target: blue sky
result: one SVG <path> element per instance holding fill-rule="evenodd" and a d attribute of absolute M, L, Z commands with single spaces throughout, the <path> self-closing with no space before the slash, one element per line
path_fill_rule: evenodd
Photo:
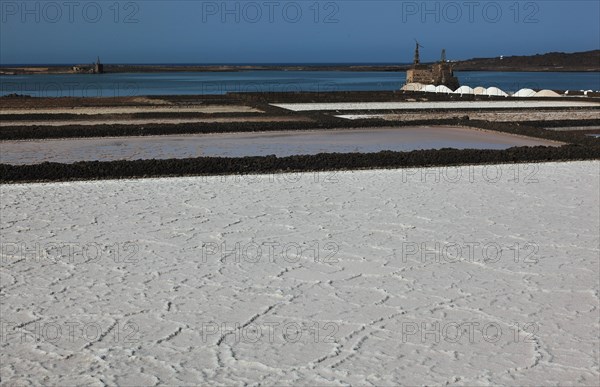
<path fill-rule="evenodd" d="M 506 55 L 525 55 L 555 51 L 573 52 L 600 49 L 600 1 L 515 1 L 462 1 L 399 1 L 395 0 L 291 1 L 260 0 L 256 1 L 170 1 L 158 0 L 128 1 L 102 0 L 14 1 L 0 0 L 0 63 L 87 63 L 100 56 L 104 63 L 329 63 L 353 62 L 366 63 L 392 63 L 412 61 L 415 37 L 423 44 L 422 61 L 437 60 L 442 48 L 446 48 L 449 60 Z"/>

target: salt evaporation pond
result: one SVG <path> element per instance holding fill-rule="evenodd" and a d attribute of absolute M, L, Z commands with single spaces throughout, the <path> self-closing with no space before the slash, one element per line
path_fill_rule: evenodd
<path fill-rule="evenodd" d="M 503 133 L 479 130 L 470 128 L 437 126 L 433 127 L 375 128 L 323 131 L 318 130 L 188 135 L 105 138 L 22 141 L 8 141 L 0 142 L 0 162 L 7 164 L 34 164 L 45 162 L 73 163 L 79 161 L 97 161 L 185 158 L 206 156 L 223 157 L 308 155 L 322 153 L 376 152 L 384 150 L 401 151 L 448 148 L 467 149 L 505 149 L 516 146 L 557 146 L 562 144 L 546 140 L 524 137 Z"/>
<path fill-rule="evenodd" d="M 600 340 L 598 276 L 600 187 L 599 160 L 580 162 L 471 166 L 457 169 L 423 168 L 294 174 L 173 178 L 0 185 L 1 241 L 6 248 L 0 261 L 2 336 L 0 367 L 3 386 L 183 385 L 344 386 L 504 386 L 593 386 L 599 381 L 598 352 Z M 220 247 L 209 252 L 206 245 Z"/>

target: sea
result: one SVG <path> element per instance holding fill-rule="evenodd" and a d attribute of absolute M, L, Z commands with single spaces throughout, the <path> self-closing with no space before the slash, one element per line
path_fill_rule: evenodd
<path fill-rule="evenodd" d="M 405 82 L 406 72 L 305 71 L 264 71 L 208 72 L 140 73 L 76 74 L 60 74 L 14 75 L 0 76 L 0 96 L 14 93 L 40 97 L 118 97 L 156 95 L 218 95 L 237 92 L 323 92 L 346 91 L 391 91 L 400 89 Z M 470 72 L 454 72 L 462 85 L 488 87 L 495 86 L 509 93 L 525 88 L 536 89 L 571 90 L 600 90 L 600 72 Z"/>

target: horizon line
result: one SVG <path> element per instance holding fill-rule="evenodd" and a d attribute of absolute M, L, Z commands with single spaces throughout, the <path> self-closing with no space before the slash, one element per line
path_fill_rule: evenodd
<path fill-rule="evenodd" d="M 204 62 L 175 62 L 171 63 L 145 62 L 138 63 L 128 62 L 104 62 L 105 65 L 126 65 L 149 66 L 163 65 L 180 66 L 190 65 L 199 66 L 269 66 L 280 65 L 278 66 L 293 65 L 395 65 L 399 66 L 410 65 L 413 61 L 406 62 L 394 61 L 365 62 L 349 61 L 340 61 L 338 62 L 332 61 L 330 62 Z M 455 58 L 448 61 L 464 61 L 486 59 L 493 59 L 503 57 L 507 58 L 514 57 L 527 57 L 552 54 L 582 54 L 600 51 L 600 47 L 591 50 L 570 52 L 558 51 L 550 51 L 543 53 L 537 53 L 525 55 L 499 55 L 491 57 L 473 57 L 466 59 Z M 0 62 L 0 67 L 19 66 L 67 66 L 91 64 L 95 61 L 88 63 L 81 62 L 59 63 L 4 63 Z M 435 63 L 437 60 L 424 62 L 427 63 Z"/>

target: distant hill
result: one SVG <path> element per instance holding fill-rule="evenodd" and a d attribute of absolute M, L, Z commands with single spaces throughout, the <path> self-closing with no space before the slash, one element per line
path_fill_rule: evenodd
<path fill-rule="evenodd" d="M 462 61 L 457 61 L 452 65 L 455 71 L 565 71 L 600 72 L 600 50 L 572 53 L 549 53 L 541 55 L 525 56 L 510 56 L 501 58 L 478 58 Z M 361 65 L 341 64 L 271 65 L 156 65 L 104 64 L 104 73 L 149 73 L 172 72 L 192 72 L 196 71 L 211 72 L 264 71 L 282 70 L 291 71 L 373 71 L 392 72 L 405 71 L 412 67 L 412 64 L 385 65 L 381 64 L 367 64 Z M 63 74 L 76 73 L 71 66 L 58 65 L 54 66 L 4 66 L 0 67 L 0 75 L 37 74 Z"/>
<path fill-rule="evenodd" d="M 540 54 L 529 56 L 509 56 L 493 58 L 476 58 L 464 61 L 457 62 L 453 69 L 460 71 L 600 71 L 600 49 L 591 51 L 574 53 L 565 53 L 555 52 L 544 54 Z"/>

